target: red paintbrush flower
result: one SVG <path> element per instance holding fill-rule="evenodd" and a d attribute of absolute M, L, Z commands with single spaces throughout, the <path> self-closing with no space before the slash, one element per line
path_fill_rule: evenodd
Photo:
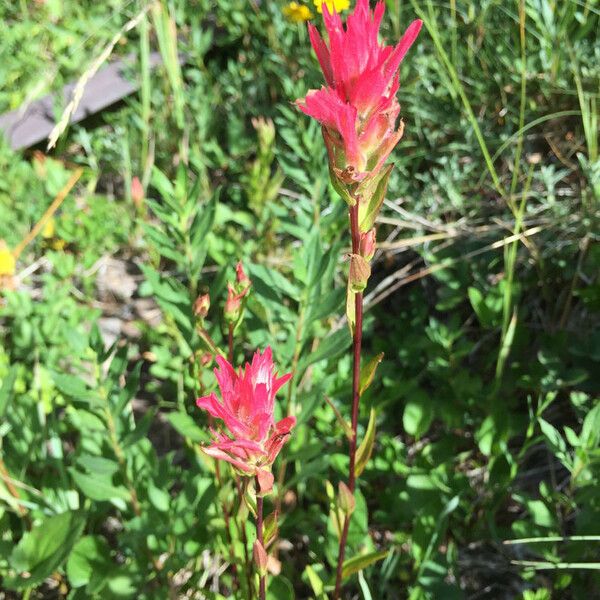
<path fill-rule="evenodd" d="M 202 448 L 205 453 L 217 459 L 221 459 L 231 463 L 240 474 L 248 476 L 258 476 L 261 494 L 267 493 L 272 489 L 273 481 L 271 466 L 287 439 L 296 421 L 295 417 L 286 417 L 275 423 L 274 418 L 274 402 L 277 391 L 292 377 L 291 372 L 278 378 L 274 372 L 271 347 L 267 347 L 263 354 L 258 351 L 254 354 L 251 364 L 246 364 L 245 369 L 240 368 L 237 373 L 229 362 L 220 356 L 216 358 L 219 368 L 214 370 L 221 392 L 222 402 L 212 393 L 195 401 L 197 406 L 208 411 L 213 417 L 223 420 L 227 433 L 212 431 L 215 440 L 211 445 Z"/>
<path fill-rule="evenodd" d="M 402 60 L 419 33 L 423 21 L 413 21 L 397 45 L 391 46 L 380 44 L 378 37 L 380 25 L 385 9 L 383 2 L 378 2 L 374 11 L 370 11 L 368 0 L 357 0 L 355 11 L 348 17 L 345 29 L 338 13 L 331 14 L 324 6 L 323 15 L 329 41 L 328 46 L 313 25 L 308 25 L 311 42 L 321 66 L 327 85 L 319 90 L 311 90 L 305 98 L 297 101 L 299 108 L 322 124 L 331 165 L 337 177 L 344 183 L 358 182 L 377 174 L 402 134 L 402 123 L 398 129 L 396 123 L 400 109 L 396 96 L 399 86 L 398 70 Z"/>

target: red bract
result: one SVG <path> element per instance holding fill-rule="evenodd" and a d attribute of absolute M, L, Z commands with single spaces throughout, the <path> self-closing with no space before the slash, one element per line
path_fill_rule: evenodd
<path fill-rule="evenodd" d="M 218 382 L 222 398 L 222 403 L 214 393 L 198 399 L 197 406 L 206 410 L 214 417 L 222 420 L 226 428 L 226 432 L 212 430 L 214 441 L 210 446 L 203 447 L 203 451 L 212 457 L 230 462 L 243 475 L 259 477 L 260 493 L 267 493 L 272 489 L 273 481 L 271 466 L 287 439 L 296 421 L 294 417 L 286 417 L 275 423 L 274 416 L 275 394 L 292 376 L 291 372 L 278 378 L 274 370 L 271 347 L 267 347 L 263 354 L 258 351 L 254 354 L 251 364 L 246 364 L 245 369 L 240 368 L 237 373 L 229 362 L 219 355 L 216 359 L 219 366 L 214 372 Z"/>
<path fill-rule="evenodd" d="M 402 126 L 397 130 L 396 123 L 400 108 L 396 96 L 399 86 L 398 70 L 402 60 L 419 33 L 423 21 L 413 21 L 398 44 L 394 47 L 379 44 L 378 34 L 385 8 L 383 2 L 378 2 L 374 11 L 370 11 L 368 0 L 357 0 L 356 9 L 348 16 L 345 30 L 338 13 L 330 14 L 325 5 L 323 15 L 329 41 L 329 47 L 312 24 L 308 25 L 311 42 L 320 63 L 327 85 L 319 90 L 311 90 L 304 99 L 297 101 L 299 108 L 324 126 L 324 135 L 332 166 L 340 179 L 346 183 L 363 180 L 367 175 L 376 175 L 402 135 Z"/>

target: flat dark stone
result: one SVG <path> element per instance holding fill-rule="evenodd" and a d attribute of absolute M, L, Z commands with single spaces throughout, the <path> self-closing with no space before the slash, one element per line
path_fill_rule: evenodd
<path fill-rule="evenodd" d="M 120 101 L 139 89 L 140 83 L 138 79 L 127 78 L 125 74 L 134 63 L 131 56 L 116 61 L 101 69 L 87 82 L 80 103 L 70 120 L 70 124 L 79 122 Z M 55 95 L 50 94 L 23 107 L 6 113 L 0 116 L 0 129 L 4 134 L 13 150 L 28 148 L 47 139 L 55 125 L 54 115 Z M 65 85 L 62 91 L 63 102 L 58 105 L 64 108 L 70 100 L 76 82 Z M 153 52 L 150 56 L 151 68 L 161 63 L 160 52 Z"/>

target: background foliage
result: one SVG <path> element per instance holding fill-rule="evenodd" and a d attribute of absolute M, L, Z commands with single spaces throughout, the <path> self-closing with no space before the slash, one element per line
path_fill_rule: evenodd
<path fill-rule="evenodd" d="M 100 115 L 68 130 L 48 156 L 32 151 L 17 154 L 0 142 L 0 237 L 13 249 L 34 225 L 78 165 L 84 173 L 48 228 L 19 257 L 14 285 L 5 287 L 0 302 L 0 574 L 5 598 L 223 598 L 231 592 L 231 578 L 222 504 L 238 509 L 231 484 L 217 488 L 212 464 L 197 449 L 209 437 L 194 398 L 214 385 L 205 341 L 195 326 L 191 305 L 200 292 L 211 292 L 212 306 L 204 326 L 216 344 L 226 345 L 221 316 L 226 284 L 240 258 L 254 283 L 244 321 L 235 332 L 237 362 L 270 343 L 281 371 L 294 370 L 293 382 L 280 399 L 281 411 L 296 414 L 299 424 L 276 469 L 282 476 L 273 505 L 281 509 L 270 598 L 326 598 L 337 551 L 332 491 L 348 469 L 344 435 L 327 400 L 349 416 L 350 338 L 343 320 L 346 224 L 345 206 L 330 187 L 320 130 L 290 104 L 321 81 L 304 26 L 284 19 L 282 3 L 239 0 L 166 0 L 154 4 L 137 27 L 121 37 L 112 54 L 136 56 L 130 75 L 141 82 L 140 92 Z M 352 554 L 387 551 L 384 558 L 348 578 L 349 597 L 371 599 L 591 598 L 600 593 L 597 556 L 600 539 L 581 543 L 575 536 L 600 534 L 600 343 L 598 98 L 600 49 L 598 4 L 592 0 L 454 1 L 447 3 L 389 0 L 384 32 L 391 41 L 418 15 L 426 27 L 403 67 L 401 96 L 407 134 L 392 157 L 396 164 L 378 231 L 380 246 L 367 296 L 366 358 L 385 353 L 375 381 L 363 398 L 361 424 L 376 411 L 376 450 L 362 477 L 350 534 Z M 11 110 L 82 75 L 122 26 L 145 7 L 137 2 L 40 1 L 4 3 L 0 9 L 0 112 Z M 133 202 L 132 177 L 142 179 L 147 198 Z M 149 50 L 161 52 L 163 67 L 148 68 Z M 534 538 L 507 546 L 503 540 Z"/>

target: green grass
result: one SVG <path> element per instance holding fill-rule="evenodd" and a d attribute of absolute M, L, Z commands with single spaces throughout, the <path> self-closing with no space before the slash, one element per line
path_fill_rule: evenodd
<path fill-rule="evenodd" d="M 290 104 L 322 81 L 303 26 L 284 21 L 281 1 L 257 5 L 243 0 L 60 2 L 49 0 L 0 6 L 1 113 L 54 90 L 118 55 L 133 53 L 141 91 L 105 113 L 64 130 L 46 160 L 31 152 L 13 153 L 0 141 L 0 236 L 13 250 L 36 224 L 78 166 L 84 170 L 80 180 L 56 213 L 54 234 L 36 237 L 19 256 L 13 290 L 0 291 L 0 564 L 1 588 L 33 598 L 165 598 L 200 591 L 210 598 L 228 597 L 232 584 L 222 505 L 238 510 L 231 472 L 223 472 L 229 484 L 218 491 L 212 466 L 197 450 L 209 437 L 194 398 L 213 389 L 212 365 L 200 361 L 212 344 L 228 345 L 221 312 L 236 261 L 242 260 L 254 284 L 241 325 L 235 331 L 235 361 L 240 364 L 257 347 L 272 345 L 280 371 L 296 373 L 279 402 L 299 423 L 274 472 L 281 475 L 280 497 L 267 502 L 269 512 L 279 503 L 280 575 L 271 578 L 271 598 L 326 598 L 336 558 L 334 492 L 348 467 L 342 418 L 349 418 L 350 338 L 343 320 L 347 238 L 346 208 L 330 186 L 321 130 Z M 598 573 L 600 296 L 598 111 L 600 9 L 591 0 L 453 0 L 447 2 L 387 0 L 385 35 L 396 40 L 413 17 L 426 23 L 403 67 L 400 99 L 407 132 L 393 155 L 394 168 L 377 235 L 382 244 L 366 294 L 365 361 L 385 353 L 361 406 L 361 440 L 372 409 L 377 416 L 375 451 L 360 480 L 348 554 L 382 557 L 348 579 L 347 590 L 362 598 L 426 600 L 486 597 L 580 599 L 600 592 Z M 209 292 L 212 307 L 201 331 L 191 313 L 196 295 Z M 140 177 L 147 192 L 141 208 L 131 202 L 131 180 Z M 110 354 L 100 337 L 116 330 L 117 345 Z M 159 50 L 164 66 L 150 70 L 149 53 Z M 240 544 L 234 556 L 243 574 L 245 556 Z M 43 535 L 65 521 L 54 541 Z"/>

